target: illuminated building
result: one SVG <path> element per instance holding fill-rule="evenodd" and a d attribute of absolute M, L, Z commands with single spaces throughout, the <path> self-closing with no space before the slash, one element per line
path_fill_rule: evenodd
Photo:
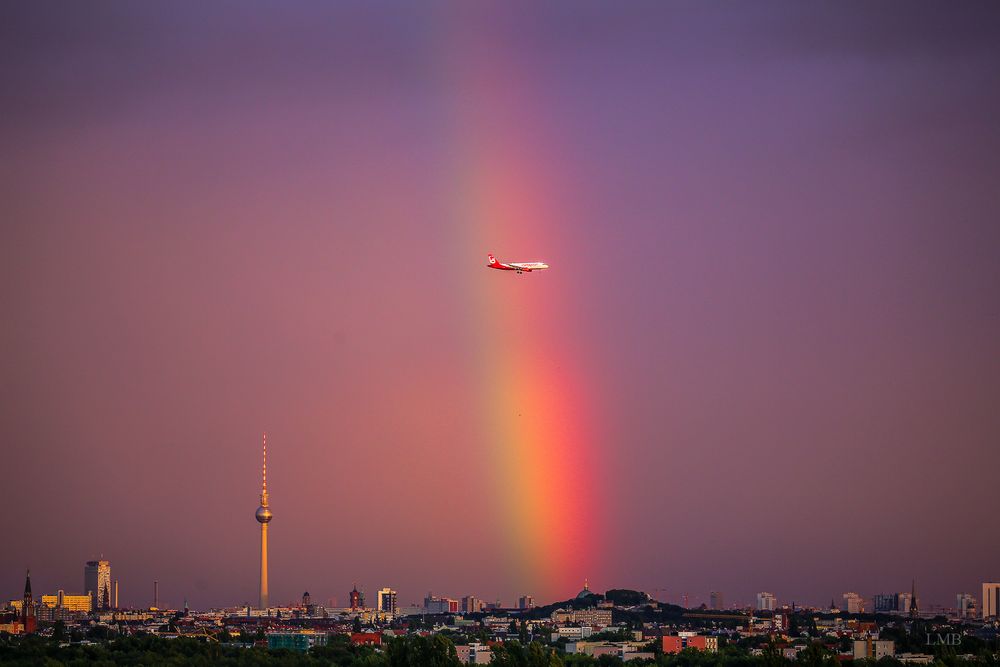
<path fill-rule="evenodd" d="M 438 597 L 429 593 L 424 599 L 423 609 L 425 613 L 434 614 L 458 613 L 459 601 L 442 597 Z"/>
<path fill-rule="evenodd" d="M 111 573 L 109 561 L 105 560 L 87 561 L 84 572 L 84 592 L 91 596 L 91 608 L 94 610 L 111 608 Z"/>
<path fill-rule="evenodd" d="M 895 646 L 894 641 L 874 639 L 869 637 L 862 640 L 854 640 L 853 645 L 853 657 L 855 661 L 864 659 L 879 660 L 885 657 L 892 658 L 895 653 Z"/>
<path fill-rule="evenodd" d="M 259 609 L 267 609 L 269 605 L 267 558 L 267 542 L 268 524 L 272 518 L 272 513 L 270 509 L 266 484 L 266 432 L 263 437 L 262 491 L 260 497 L 260 505 L 256 511 L 255 518 L 261 525 L 260 579 L 259 586 Z"/>
<path fill-rule="evenodd" d="M 377 611 L 388 614 L 397 614 L 397 592 L 389 588 L 383 588 L 377 592 Z"/>
<path fill-rule="evenodd" d="M 983 619 L 994 618 L 1000 616 L 1000 583 L 992 582 L 984 582 L 982 585 L 982 615 Z"/>
<path fill-rule="evenodd" d="M 92 611 L 92 597 L 86 594 L 82 595 L 66 595 L 63 590 L 59 590 L 56 595 L 41 595 L 41 604 L 49 608 L 59 608 L 74 612 L 82 612 L 86 613 Z"/>
<path fill-rule="evenodd" d="M 550 615 L 550 619 L 555 623 L 574 623 L 587 626 L 607 627 L 612 624 L 612 609 L 608 608 L 585 608 L 576 610 L 558 609 L 554 610 Z"/>
<path fill-rule="evenodd" d="M 865 612 L 864 600 L 861 596 L 854 592 L 843 593 L 845 611 L 850 614 L 859 614 Z"/>
<path fill-rule="evenodd" d="M 519 598 L 518 603 L 518 608 L 522 610 L 532 609 L 534 605 L 533 597 L 529 595 L 524 595 Z"/>
<path fill-rule="evenodd" d="M 662 637 L 662 649 L 664 654 L 676 654 L 687 648 L 691 648 L 714 653 L 718 651 L 718 637 L 701 635 L 691 632 L 680 632 L 676 635 L 666 636 Z"/>

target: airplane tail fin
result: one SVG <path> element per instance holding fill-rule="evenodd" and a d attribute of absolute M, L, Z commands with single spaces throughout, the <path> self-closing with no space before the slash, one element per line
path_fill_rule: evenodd
<path fill-rule="evenodd" d="M 493 254 L 488 254 L 489 265 L 494 265 L 498 262 L 497 261 Z"/>

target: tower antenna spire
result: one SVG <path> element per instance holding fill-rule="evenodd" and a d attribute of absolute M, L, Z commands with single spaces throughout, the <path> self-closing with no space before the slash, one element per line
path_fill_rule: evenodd
<path fill-rule="evenodd" d="M 263 448 L 262 471 L 262 481 L 261 504 L 266 507 L 268 499 L 266 476 L 266 454 L 267 450 L 266 445 L 266 432 L 263 432 Z"/>

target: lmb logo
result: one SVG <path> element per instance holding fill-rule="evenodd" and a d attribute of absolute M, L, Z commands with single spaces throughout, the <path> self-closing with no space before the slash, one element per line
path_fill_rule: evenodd
<path fill-rule="evenodd" d="M 936 634 L 926 633 L 927 638 L 926 643 L 929 646 L 937 645 L 956 646 L 960 645 L 962 635 L 959 633 Z"/>

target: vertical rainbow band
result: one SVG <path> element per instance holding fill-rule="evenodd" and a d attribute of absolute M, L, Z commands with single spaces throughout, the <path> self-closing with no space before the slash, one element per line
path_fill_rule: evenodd
<path fill-rule="evenodd" d="M 525 592 L 561 600 L 577 591 L 583 579 L 596 574 L 600 500 L 590 404 L 571 341 L 563 340 L 575 315 L 538 297 L 539 282 L 553 278 L 545 273 L 520 275 L 485 268 L 487 252 L 493 252 L 502 261 L 541 261 L 569 226 L 557 211 L 547 210 L 546 149 L 515 120 L 530 112 L 530 105 L 496 97 L 499 84 L 473 63 L 465 62 L 461 91 L 476 91 L 472 97 L 455 101 L 458 134 L 456 166 L 457 219 L 463 253 L 476 252 L 488 280 L 499 281 L 488 290 L 469 295 L 481 387 L 481 421 L 484 439 L 490 453 L 495 508 L 507 542 L 508 576 Z M 512 250 L 531 252 L 532 257 L 506 256 Z M 497 247 L 498 238 L 518 247 Z"/>

